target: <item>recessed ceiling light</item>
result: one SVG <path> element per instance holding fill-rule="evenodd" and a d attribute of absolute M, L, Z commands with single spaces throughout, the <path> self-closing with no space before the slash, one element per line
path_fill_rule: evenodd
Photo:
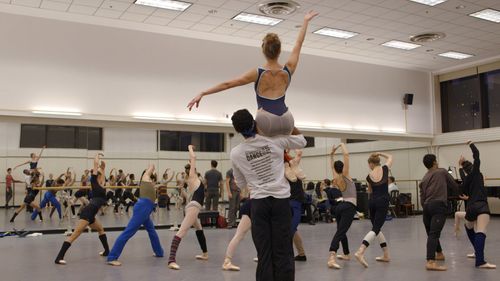
<path fill-rule="evenodd" d="M 469 15 L 470 16 L 486 20 L 491 21 L 496 23 L 500 23 L 500 11 L 492 9 L 485 9 Z"/>
<path fill-rule="evenodd" d="M 451 51 L 443 53 L 437 55 L 444 57 L 461 60 L 462 59 L 464 59 L 469 58 L 474 56 L 474 55 L 457 52 Z"/>
<path fill-rule="evenodd" d="M 426 5 L 430 6 L 434 6 L 442 3 L 448 1 L 446 0 L 410 0 L 410 1 Z"/>
<path fill-rule="evenodd" d="M 281 22 L 283 20 L 281 19 L 264 16 L 253 14 L 245 13 L 241 13 L 237 15 L 232 19 L 234 20 L 251 23 L 264 25 L 273 26 Z"/>
<path fill-rule="evenodd" d="M 180 1 L 166 0 L 136 0 L 133 4 L 148 6 L 177 11 L 184 11 L 192 5 L 192 3 Z"/>
<path fill-rule="evenodd" d="M 405 42 L 401 41 L 394 40 L 390 41 L 389 41 L 382 44 L 384 46 L 394 48 L 406 50 L 411 50 L 420 47 L 421 45 L 410 43 Z"/>
<path fill-rule="evenodd" d="M 347 39 L 355 36 L 359 34 L 359 33 L 348 31 L 342 30 L 325 27 L 318 30 L 313 32 L 313 33 L 322 35 L 329 36 L 337 38 Z"/>

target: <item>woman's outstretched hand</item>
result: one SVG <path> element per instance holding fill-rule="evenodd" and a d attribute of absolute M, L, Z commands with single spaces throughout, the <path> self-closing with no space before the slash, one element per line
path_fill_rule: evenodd
<path fill-rule="evenodd" d="M 199 106 L 199 104 L 203 96 L 204 95 L 200 94 L 198 95 L 191 100 L 188 104 L 187 108 L 188 108 L 190 112 L 195 105 L 197 109 Z"/>
<path fill-rule="evenodd" d="M 312 11 L 310 11 L 304 16 L 304 20 L 309 22 L 311 20 L 318 15 L 319 15 L 319 13 L 311 10 Z"/>

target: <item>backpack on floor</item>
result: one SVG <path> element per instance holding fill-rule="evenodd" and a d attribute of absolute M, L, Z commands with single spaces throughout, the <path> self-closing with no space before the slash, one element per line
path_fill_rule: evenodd
<path fill-rule="evenodd" d="M 228 224 L 226 218 L 223 216 L 219 215 L 217 219 L 217 228 L 227 228 Z"/>

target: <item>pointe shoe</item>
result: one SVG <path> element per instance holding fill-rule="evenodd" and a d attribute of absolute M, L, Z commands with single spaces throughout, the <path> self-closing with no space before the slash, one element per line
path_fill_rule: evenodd
<path fill-rule="evenodd" d="M 208 260 L 209 256 L 208 257 L 208 253 L 204 253 L 200 255 L 197 255 L 194 257 L 198 260 L 206 260 L 204 261 Z"/>
<path fill-rule="evenodd" d="M 487 263 L 486 263 L 482 265 L 477 268 L 484 269 L 496 269 L 496 265 L 491 264 Z"/>
<path fill-rule="evenodd" d="M 168 266 L 169 269 L 178 270 L 180 269 L 180 267 L 177 263 L 173 262 L 171 263 L 169 263 Z"/>
<path fill-rule="evenodd" d="M 56 260 L 55 263 L 61 265 L 66 265 L 67 264 L 65 260 Z"/>
<path fill-rule="evenodd" d="M 364 266 L 366 268 L 368 268 L 368 263 L 367 263 L 363 254 L 356 252 L 354 255 L 360 264 Z"/>
<path fill-rule="evenodd" d="M 346 255 L 338 254 L 337 257 L 337 259 L 342 260 L 349 261 L 351 259 L 350 255 Z"/>
<path fill-rule="evenodd" d="M 436 253 L 435 258 L 436 261 L 444 261 L 445 259 L 445 255 L 442 253 Z"/>
<path fill-rule="evenodd" d="M 470 253 L 472 254 L 467 254 L 467 258 L 474 259 L 475 259 L 476 255 L 475 257 L 475 253 Z"/>
<path fill-rule="evenodd" d="M 340 265 L 336 263 L 336 255 L 335 253 L 331 253 L 328 260 L 327 265 L 329 268 L 334 269 L 341 269 Z"/>
<path fill-rule="evenodd" d="M 117 260 L 112 260 L 114 261 L 108 261 L 107 264 L 113 266 L 120 266 L 123 264 Z"/>
<path fill-rule="evenodd" d="M 445 266 L 441 266 L 437 265 L 435 261 L 428 261 L 426 265 L 426 269 L 430 271 L 445 271 L 448 269 Z"/>
<path fill-rule="evenodd" d="M 381 257 L 376 257 L 375 260 L 379 262 L 390 262 L 390 258 L 385 256 L 379 256 Z"/>
<path fill-rule="evenodd" d="M 222 266 L 222 269 L 226 271 L 240 271 L 240 267 L 236 266 L 232 264 L 231 259 L 227 258 L 226 257 Z"/>
<path fill-rule="evenodd" d="M 288 180 L 292 182 L 296 182 L 297 180 L 297 178 L 294 172 L 291 168 L 289 163 L 285 163 L 285 176 Z"/>
<path fill-rule="evenodd" d="M 258 258 L 253 258 L 254 263 L 255 262 L 258 262 Z"/>

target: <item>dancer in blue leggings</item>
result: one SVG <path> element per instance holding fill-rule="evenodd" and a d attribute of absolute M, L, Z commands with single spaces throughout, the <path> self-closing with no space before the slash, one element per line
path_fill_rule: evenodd
<path fill-rule="evenodd" d="M 43 199 L 40 204 L 40 212 L 47 206 L 49 202 L 55 207 L 58 213 L 58 216 L 61 221 L 62 217 L 61 205 L 58 200 L 57 201 L 56 195 L 59 190 L 57 189 L 53 189 L 55 190 L 50 190 L 45 193 Z M 64 185 L 64 181 L 61 177 L 62 175 L 57 179 L 56 180 L 56 187 L 60 187 Z M 38 210 L 34 210 L 31 216 L 31 220 L 35 220 L 38 214 Z"/>
<path fill-rule="evenodd" d="M 108 264 L 114 266 L 120 266 L 121 264 L 118 259 L 123 250 L 127 242 L 139 229 L 143 224 L 148 233 L 153 250 L 156 257 L 163 257 L 164 252 L 161 246 L 160 241 L 150 216 L 154 209 L 156 197 L 156 190 L 154 184 L 156 181 L 156 175 L 154 174 L 155 166 L 151 163 L 149 167 L 144 173 L 141 178 L 140 189 L 140 197 L 138 201 L 134 206 L 133 211 L 133 215 L 124 231 L 120 235 L 117 239 L 107 259 Z"/>

